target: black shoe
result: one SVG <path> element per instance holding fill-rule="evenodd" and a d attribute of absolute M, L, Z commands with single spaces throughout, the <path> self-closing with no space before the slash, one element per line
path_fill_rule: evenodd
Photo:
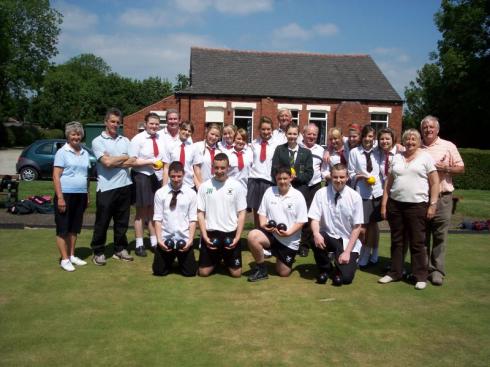
<path fill-rule="evenodd" d="M 328 278 L 328 274 L 327 272 L 323 272 L 319 274 L 318 274 L 316 278 L 318 284 L 325 284 L 327 282 Z"/>
<path fill-rule="evenodd" d="M 332 279 L 332 284 L 335 286 L 342 286 L 343 282 L 341 274 L 338 273 L 334 275 Z"/>
<path fill-rule="evenodd" d="M 250 282 L 254 282 L 262 280 L 268 279 L 268 275 L 267 270 L 265 267 L 261 267 L 257 266 L 254 270 L 252 274 L 248 277 L 248 281 Z"/>
<path fill-rule="evenodd" d="M 135 249 L 135 254 L 140 257 L 145 257 L 147 256 L 146 251 L 144 247 L 145 246 L 140 246 Z"/>
<path fill-rule="evenodd" d="M 301 245 L 299 249 L 299 256 L 302 257 L 307 257 L 309 253 L 309 248 L 307 246 Z"/>

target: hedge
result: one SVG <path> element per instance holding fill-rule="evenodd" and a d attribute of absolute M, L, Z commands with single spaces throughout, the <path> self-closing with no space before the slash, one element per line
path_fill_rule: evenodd
<path fill-rule="evenodd" d="M 35 126 L 29 125 L 21 126 L 15 126 L 3 127 L 0 132 L 3 138 L 0 141 L 0 146 L 8 147 L 17 146 L 22 146 L 24 147 L 29 145 L 33 142 L 39 139 L 64 139 L 64 134 L 63 130 L 57 129 L 41 129 Z"/>
<path fill-rule="evenodd" d="M 483 150 L 468 148 L 460 148 L 459 150 L 465 165 L 465 173 L 463 174 L 454 176 L 454 184 L 457 189 L 471 189 L 490 190 L 490 150 Z"/>

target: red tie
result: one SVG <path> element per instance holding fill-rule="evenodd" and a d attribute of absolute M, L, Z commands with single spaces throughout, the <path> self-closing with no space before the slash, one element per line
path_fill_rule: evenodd
<path fill-rule="evenodd" d="M 268 142 L 263 140 L 261 143 L 260 160 L 262 162 L 264 162 L 266 159 L 266 155 L 267 143 Z"/>
<path fill-rule="evenodd" d="M 340 156 L 340 162 L 345 165 L 347 164 L 346 161 L 344 154 L 344 150 L 339 151 L 338 153 Z"/>
<path fill-rule="evenodd" d="M 389 167 L 389 153 L 386 152 L 385 155 L 385 164 L 384 171 L 386 177 L 388 175 Z"/>
<path fill-rule="evenodd" d="M 211 161 L 211 173 L 214 174 L 214 168 L 213 164 L 215 155 L 215 148 L 207 147 L 208 151 L 209 150 Z"/>
<path fill-rule="evenodd" d="M 244 168 L 243 151 L 235 151 L 233 152 L 237 155 L 238 161 L 238 168 L 240 171 Z"/>
<path fill-rule="evenodd" d="M 155 135 L 151 136 L 151 137 L 153 145 L 153 149 L 154 157 L 157 158 L 159 154 L 158 144 L 157 143 L 156 139 L 156 135 Z"/>
<path fill-rule="evenodd" d="M 227 150 L 231 150 L 233 147 L 233 145 L 228 145 L 227 143 L 226 148 Z"/>
<path fill-rule="evenodd" d="M 185 165 L 185 143 L 182 143 L 181 146 L 180 153 L 180 157 L 179 161 L 180 161 L 182 165 Z"/>

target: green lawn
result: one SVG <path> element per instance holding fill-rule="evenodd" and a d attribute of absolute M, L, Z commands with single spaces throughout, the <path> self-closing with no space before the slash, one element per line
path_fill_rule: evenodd
<path fill-rule="evenodd" d="M 490 357 L 490 277 L 488 257 L 489 235 L 451 235 L 447 258 L 448 276 L 444 286 L 417 291 L 407 283 L 380 285 L 376 283 L 388 252 L 388 237 L 383 234 L 381 248 L 382 264 L 371 272 L 358 272 L 353 285 L 338 288 L 314 284 L 314 258 L 300 258 L 291 277 L 284 280 L 273 275 L 267 281 L 251 284 L 245 278 L 235 279 L 219 274 L 206 278 L 184 278 L 174 274 L 160 279 L 151 275 L 151 257 L 125 264 L 111 259 L 106 267 L 97 267 L 90 263 L 73 273 L 63 272 L 57 264 L 58 255 L 54 242 L 54 230 L 0 230 L 1 255 L 0 263 L 0 366 L 34 365 L 47 366 L 69 365 L 140 366 L 332 366 L 486 366 Z M 83 231 L 79 239 L 78 255 L 88 257 L 91 231 Z M 244 250 L 244 270 L 248 271 L 252 255 Z"/>

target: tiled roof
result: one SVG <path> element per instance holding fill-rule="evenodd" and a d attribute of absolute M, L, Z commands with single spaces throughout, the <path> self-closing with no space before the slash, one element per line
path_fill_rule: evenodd
<path fill-rule="evenodd" d="M 338 55 L 302 53 L 263 52 L 200 48 L 194 47 L 191 51 L 191 86 L 177 94 L 250 96 L 350 100 L 391 101 L 403 101 L 369 55 Z"/>

